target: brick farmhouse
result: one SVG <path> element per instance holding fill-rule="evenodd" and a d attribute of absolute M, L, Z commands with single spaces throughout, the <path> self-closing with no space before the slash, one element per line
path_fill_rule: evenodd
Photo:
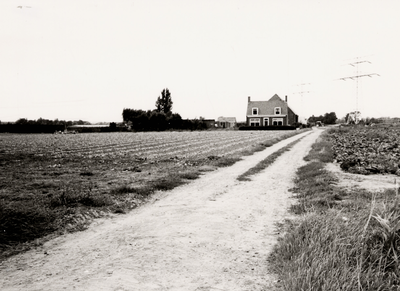
<path fill-rule="evenodd" d="M 292 109 L 288 106 L 287 97 L 283 100 L 276 94 L 267 101 L 251 101 L 249 96 L 248 98 L 248 102 L 246 120 L 246 126 L 291 126 L 298 122 L 298 115 L 296 115 Z"/>

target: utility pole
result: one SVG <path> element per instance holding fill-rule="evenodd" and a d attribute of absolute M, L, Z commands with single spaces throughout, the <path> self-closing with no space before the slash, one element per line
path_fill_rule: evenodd
<path fill-rule="evenodd" d="M 355 117 L 355 121 L 356 125 L 358 123 L 360 114 L 358 106 L 359 84 L 359 79 L 363 77 L 371 77 L 375 75 L 378 76 L 380 75 L 376 73 L 362 74 L 360 74 L 359 68 L 359 64 L 366 63 L 367 63 L 371 64 L 372 63 L 366 60 L 360 60 L 360 57 L 357 57 L 355 62 L 349 63 L 348 65 L 355 67 L 356 70 L 355 75 L 347 77 L 339 78 L 339 80 L 341 80 L 345 81 L 349 79 L 351 80 L 355 80 L 356 82 L 356 100 Z"/>

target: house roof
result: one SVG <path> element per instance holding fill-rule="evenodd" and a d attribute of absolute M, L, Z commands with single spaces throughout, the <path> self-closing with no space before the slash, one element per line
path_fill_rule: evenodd
<path fill-rule="evenodd" d="M 225 122 L 236 123 L 236 118 L 234 117 L 218 117 L 218 122 Z"/>
<path fill-rule="evenodd" d="M 285 115 L 288 114 L 288 108 L 290 108 L 285 101 L 280 98 L 277 94 L 275 94 L 267 101 L 249 101 L 248 104 L 247 111 L 247 115 L 252 115 L 252 109 L 254 108 L 258 108 L 258 115 L 274 115 L 274 109 L 277 107 L 281 107 L 281 114 Z"/>

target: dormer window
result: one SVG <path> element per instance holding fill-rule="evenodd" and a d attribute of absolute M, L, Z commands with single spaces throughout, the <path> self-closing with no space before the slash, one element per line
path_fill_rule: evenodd
<path fill-rule="evenodd" d="M 281 115 L 281 107 L 275 107 L 274 111 L 275 113 L 275 115 Z"/>
<path fill-rule="evenodd" d="M 258 108 L 252 108 L 252 115 L 258 115 Z"/>

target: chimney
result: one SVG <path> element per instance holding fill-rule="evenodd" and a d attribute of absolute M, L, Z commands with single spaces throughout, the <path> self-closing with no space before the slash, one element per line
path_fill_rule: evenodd
<path fill-rule="evenodd" d="M 287 95 L 285 95 L 285 101 L 287 104 Z"/>
<path fill-rule="evenodd" d="M 248 102 L 252 101 L 251 100 L 250 96 L 248 96 Z"/>

